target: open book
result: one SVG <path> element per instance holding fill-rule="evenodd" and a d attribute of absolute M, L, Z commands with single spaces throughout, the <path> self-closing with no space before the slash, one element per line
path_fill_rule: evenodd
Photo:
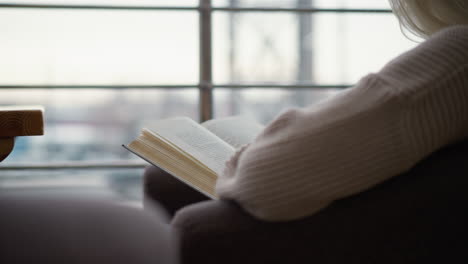
<path fill-rule="evenodd" d="M 125 147 L 148 162 L 160 168 L 213 199 L 217 198 L 214 191 L 217 178 L 222 171 L 227 160 L 234 154 L 236 149 L 253 141 L 256 136 L 264 127 L 258 123 L 248 118 L 236 116 L 222 119 L 211 120 L 200 124 L 186 117 L 182 117 L 160 120 L 145 126 L 138 137 Z"/>

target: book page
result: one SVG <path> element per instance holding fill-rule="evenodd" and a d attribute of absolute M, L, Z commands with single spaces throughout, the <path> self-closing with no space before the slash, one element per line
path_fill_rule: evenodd
<path fill-rule="evenodd" d="M 201 125 L 235 148 L 239 148 L 244 145 L 252 142 L 255 138 L 264 128 L 264 126 L 252 119 L 247 117 L 239 116 L 230 117 L 210 120 L 203 123 Z"/>
<path fill-rule="evenodd" d="M 234 148 L 205 128 L 201 126 L 191 119 L 184 117 L 179 117 L 157 121 L 146 126 L 145 130 L 162 137 L 165 141 L 170 143 L 179 149 L 179 151 L 183 152 L 189 155 L 199 161 L 219 175 L 224 167 L 225 162 L 234 154 L 235 150 Z"/>

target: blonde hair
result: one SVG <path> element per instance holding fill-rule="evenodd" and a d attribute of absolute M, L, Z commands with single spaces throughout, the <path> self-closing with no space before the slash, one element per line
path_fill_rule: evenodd
<path fill-rule="evenodd" d="M 453 25 L 462 24 L 468 24 L 468 0 L 389 0 L 391 6 L 394 13 L 400 22 L 401 27 L 406 29 L 410 32 L 420 37 L 426 38 L 443 28 Z"/>

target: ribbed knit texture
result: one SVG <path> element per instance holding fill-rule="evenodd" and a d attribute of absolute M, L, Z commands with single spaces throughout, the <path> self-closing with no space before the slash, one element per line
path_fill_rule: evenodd
<path fill-rule="evenodd" d="M 409 169 L 422 159 L 441 147 L 468 136 L 468 26 L 457 26 L 443 30 L 422 44 L 387 64 L 379 73 L 366 76 L 354 87 L 310 108 L 289 110 L 278 117 L 262 132 L 252 144 L 241 149 L 227 162 L 225 170 L 218 180 L 216 190 L 220 198 L 233 199 L 254 216 L 267 221 L 282 221 L 296 219 L 311 215 L 338 199 L 361 192 Z"/>

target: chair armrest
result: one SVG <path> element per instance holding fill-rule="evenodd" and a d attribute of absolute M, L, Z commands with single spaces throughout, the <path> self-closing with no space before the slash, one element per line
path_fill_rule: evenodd
<path fill-rule="evenodd" d="M 269 263 L 262 250 L 255 250 L 258 245 L 254 245 L 253 241 L 257 240 L 268 234 L 261 231 L 264 229 L 263 222 L 256 220 L 244 212 L 239 206 L 232 202 L 220 200 L 211 200 L 187 206 L 179 210 L 174 217 L 171 224 L 179 234 L 179 240 L 181 248 L 181 255 L 182 263 L 252 263 L 246 260 L 247 255 L 252 260 L 256 259 L 257 263 Z M 270 233 L 269 236 L 274 236 L 274 233 Z M 257 261 L 261 259 L 266 261 Z"/>
<path fill-rule="evenodd" d="M 44 135 L 44 128 L 43 107 L 19 107 L 0 107 L 0 162 L 10 154 L 14 147 L 14 137 L 19 136 L 23 136 Z"/>
<path fill-rule="evenodd" d="M 40 135 L 44 134 L 43 108 L 38 106 L 39 107 L 23 107 L 19 106 L 17 107 L 0 107 L 0 138 L 5 137 L 27 136 Z"/>
<path fill-rule="evenodd" d="M 234 233 L 256 227 L 263 224 L 269 224 L 255 219 L 246 213 L 234 202 L 225 200 L 211 200 L 197 203 L 185 207 L 179 210 L 174 217 L 171 224 L 178 229 L 188 233 L 194 233 L 194 235 L 203 235 L 216 233 L 218 235 Z"/>

